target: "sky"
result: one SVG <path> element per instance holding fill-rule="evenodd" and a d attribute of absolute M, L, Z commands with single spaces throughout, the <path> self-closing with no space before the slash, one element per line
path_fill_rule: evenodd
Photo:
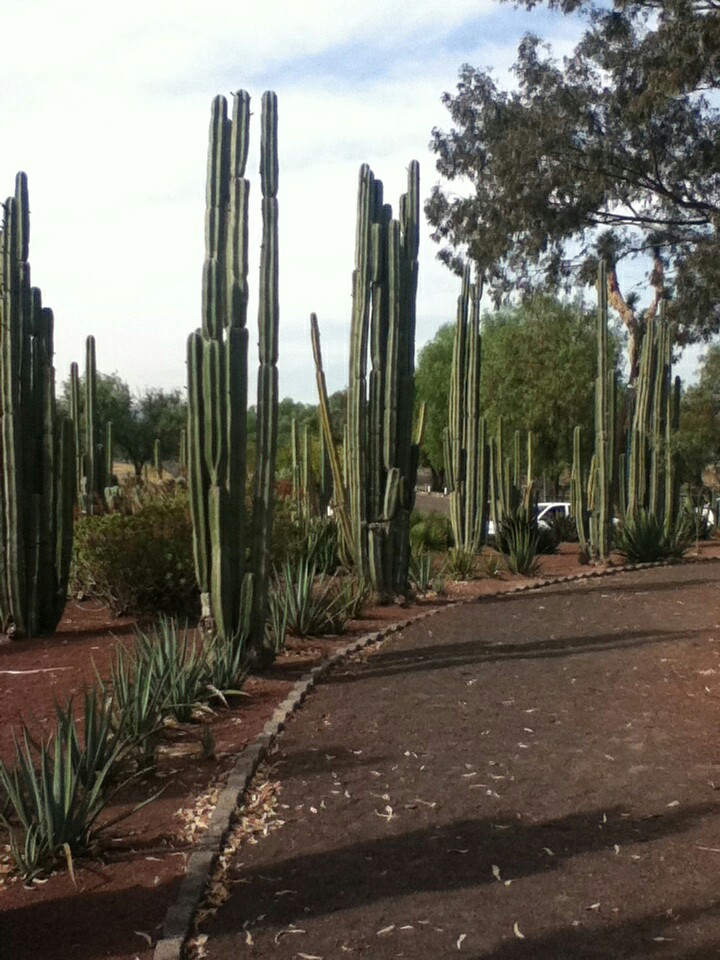
<path fill-rule="evenodd" d="M 185 387 L 185 346 L 188 334 L 199 325 L 207 135 L 212 97 L 243 88 L 250 93 L 254 112 L 248 173 L 251 181 L 250 327 L 256 334 L 259 215 L 258 155 L 260 98 L 266 88 L 278 93 L 280 176 L 280 394 L 316 403 L 314 371 L 309 339 L 309 313 L 318 313 L 329 391 L 346 385 L 357 182 L 359 166 L 368 162 L 394 206 L 405 188 L 408 162 L 419 159 L 423 199 L 438 179 L 429 145 L 432 128 L 450 126 L 441 94 L 454 90 L 461 64 L 493 69 L 500 83 L 511 83 L 510 71 L 521 36 L 530 30 L 549 41 L 557 55 L 569 53 L 581 30 L 582 22 L 540 9 L 529 12 L 490 0 L 363 0 L 314 0 L 312 5 L 290 0 L 126 0 L 120 5 L 83 0 L 1 0 L 0 33 L 5 39 L 0 64 L 0 195 L 10 195 L 17 170 L 29 174 L 32 277 L 56 317 L 56 377 L 62 383 L 73 360 L 83 362 L 85 336 L 96 336 L 99 371 L 119 374 L 133 389 Z M 437 249 L 425 224 L 421 233 L 417 349 L 454 316 L 459 281 L 436 259 Z M 681 376 L 693 376 L 697 352 L 680 364 Z"/>

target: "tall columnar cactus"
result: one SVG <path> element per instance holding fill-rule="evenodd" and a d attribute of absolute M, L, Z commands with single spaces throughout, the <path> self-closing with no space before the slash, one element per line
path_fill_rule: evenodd
<path fill-rule="evenodd" d="M 93 515 L 102 501 L 104 488 L 102 448 L 99 436 L 99 428 L 97 406 L 97 378 L 96 345 L 94 336 L 88 336 L 86 340 L 85 393 L 85 406 L 84 410 L 85 430 L 84 457 L 84 478 L 85 510 L 88 515 Z"/>
<path fill-rule="evenodd" d="M 40 290 L 31 286 L 29 261 L 29 211 L 26 175 L 17 176 L 15 195 L 6 201 L 0 241 L 0 381 L 3 401 L 0 422 L 0 618 L 3 628 L 18 636 L 54 631 L 65 605 L 72 544 L 73 507 L 75 496 L 75 452 L 72 422 L 56 411 L 52 311 L 42 306 Z"/>
<path fill-rule="evenodd" d="M 640 366 L 635 388 L 635 397 L 627 474 L 627 517 L 631 520 L 640 509 L 663 521 L 668 531 L 675 522 L 678 500 L 673 444 L 673 435 L 678 425 L 677 409 L 680 385 L 677 378 L 673 387 L 671 355 L 671 337 L 666 315 L 665 303 L 661 301 L 658 319 L 652 318 L 648 321 L 641 350 Z"/>
<path fill-rule="evenodd" d="M 223 96 L 213 101 L 208 162 L 206 221 L 206 254 L 203 273 L 202 328 L 190 335 L 188 342 L 188 408 L 187 455 L 196 573 L 201 592 L 203 618 L 213 620 L 220 635 L 234 637 L 241 630 L 243 586 L 249 552 L 253 602 L 251 631 L 254 643 L 259 650 L 263 642 L 270 560 L 275 456 L 277 436 L 278 239 L 277 218 L 277 105 L 274 93 L 264 93 L 262 103 L 261 167 L 263 232 L 260 271 L 260 368 L 258 378 L 258 440 L 252 523 L 252 545 L 245 542 L 245 498 L 247 440 L 248 272 L 248 243 L 249 181 L 245 178 L 250 118 L 250 98 L 245 91 L 233 95 L 232 119 L 228 118 L 227 102 Z"/>
<path fill-rule="evenodd" d="M 609 370 L 608 345 L 608 314 L 606 264 L 602 260 L 598 266 L 597 291 L 598 296 L 597 319 L 597 364 L 595 418 L 595 481 L 591 539 L 595 558 L 602 561 L 608 558 L 611 547 L 611 536 L 614 500 L 615 444 L 615 386 L 614 371 Z"/>
<path fill-rule="evenodd" d="M 469 264 L 463 276 L 462 290 L 458 301 L 449 397 L 448 426 L 444 436 L 445 470 L 447 484 L 450 489 L 450 516 L 456 548 L 477 552 L 484 539 L 487 521 L 487 511 L 489 460 L 487 452 L 486 421 L 481 415 L 479 394 L 481 362 L 480 308 L 481 283 L 472 284 Z"/>
<path fill-rule="evenodd" d="M 114 462 L 113 455 L 114 451 L 113 430 L 113 424 L 111 420 L 106 422 L 104 453 L 104 481 L 105 487 L 109 486 L 113 484 L 114 468 Z"/>
<path fill-rule="evenodd" d="M 346 459 L 346 497 L 336 478 L 335 500 L 345 500 L 347 546 L 360 576 L 369 578 L 378 594 L 385 595 L 406 591 L 408 582 L 410 513 L 413 505 L 419 450 L 413 439 L 415 308 L 417 290 L 419 229 L 419 165 L 413 160 L 408 170 L 408 191 L 400 198 L 399 219 L 393 219 L 391 207 L 383 203 L 383 187 L 366 164 L 360 169 L 350 345 Z M 323 428 L 327 447 L 333 441 L 329 421 L 324 417 Z M 368 354 L 371 367 L 368 378 Z"/>

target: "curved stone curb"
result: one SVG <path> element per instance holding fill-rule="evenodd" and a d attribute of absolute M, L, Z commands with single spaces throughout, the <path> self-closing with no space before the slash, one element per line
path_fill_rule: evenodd
<path fill-rule="evenodd" d="M 368 633 L 338 649 L 298 680 L 289 694 L 276 708 L 259 736 L 238 755 L 213 811 L 207 830 L 203 833 L 189 858 L 176 902 L 168 909 L 161 937 L 156 944 L 152 960 L 181 960 L 184 943 L 190 934 L 193 917 L 202 897 L 216 858 L 231 827 L 231 821 L 259 765 L 290 717 L 300 706 L 319 679 L 339 662 L 371 645 L 380 643 L 414 623 L 461 605 L 493 601 L 558 584 L 591 580 L 628 572 L 695 562 L 720 561 L 720 557 L 696 557 L 683 560 L 671 560 L 586 571 L 561 577 L 548 578 L 518 585 L 506 591 L 461 599 L 422 612 L 405 620 L 391 624 L 381 630 Z"/>

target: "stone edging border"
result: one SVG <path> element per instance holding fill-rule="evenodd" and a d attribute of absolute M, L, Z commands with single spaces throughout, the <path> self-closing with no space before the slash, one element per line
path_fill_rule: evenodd
<path fill-rule="evenodd" d="M 337 650 L 298 680 L 289 694 L 275 709 L 260 735 L 238 755 L 212 813 L 209 824 L 189 858 L 177 900 L 167 911 L 161 937 L 156 944 L 152 960 L 181 960 L 184 945 L 191 931 L 191 924 L 225 837 L 230 830 L 232 817 L 247 790 L 258 767 L 287 721 L 296 711 L 319 679 L 339 662 L 367 647 L 382 642 L 413 624 L 458 606 L 491 601 L 558 584 L 598 579 L 622 573 L 688 563 L 720 561 L 720 557 L 695 557 L 686 559 L 627 565 L 532 581 L 498 593 L 465 598 L 423 612 L 418 615 L 366 634 Z"/>

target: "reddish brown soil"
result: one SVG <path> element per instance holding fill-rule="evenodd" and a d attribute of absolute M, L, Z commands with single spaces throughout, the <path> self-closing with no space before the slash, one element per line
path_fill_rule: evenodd
<path fill-rule="evenodd" d="M 116 960 L 150 959 L 166 910 L 175 898 L 193 836 L 202 828 L 216 788 L 222 783 L 236 753 L 259 733 L 273 710 L 297 678 L 332 649 L 352 637 L 380 627 L 387 621 L 405 620 L 426 609 L 428 600 L 406 607 L 374 608 L 343 637 L 321 641 L 294 642 L 263 677 L 251 677 L 244 690 L 250 695 L 212 719 L 216 748 L 214 760 L 201 759 L 201 724 L 192 724 L 169 731 L 157 773 L 127 789 L 109 815 L 163 788 L 162 796 L 128 820 L 113 828 L 95 859 L 75 864 L 76 886 L 64 870 L 27 889 L 0 864 L 0 955 L 18 960 L 110 957 Z M 56 635 L 48 639 L 0 644 L 0 757 L 12 761 L 12 731 L 23 718 L 37 734 L 49 730 L 53 720 L 55 700 L 62 703 L 94 679 L 94 671 L 105 673 L 115 643 L 131 641 L 135 623 L 129 619 L 112 619 L 103 608 L 88 602 L 71 604 Z M 498 579 L 480 579 L 468 584 L 448 585 L 448 597 L 434 601 L 447 604 L 455 598 L 497 592 L 514 586 L 523 579 L 506 575 Z M 559 556 L 543 558 L 543 577 L 581 572 L 575 548 L 566 548 Z M 703 553 L 720 553 L 718 546 L 703 546 Z M 432 622 L 439 628 L 449 613 Z M 613 590 L 617 581 L 607 581 L 607 591 Z M 378 732 L 369 732 L 370 744 Z"/>

